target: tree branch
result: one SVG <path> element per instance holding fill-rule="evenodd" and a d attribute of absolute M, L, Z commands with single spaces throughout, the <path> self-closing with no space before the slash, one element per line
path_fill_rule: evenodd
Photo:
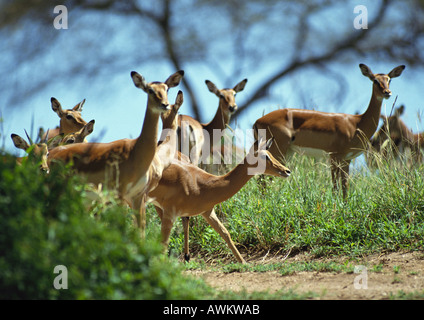
<path fill-rule="evenodd" d="M 272 85 L 277 81 L 291 73 L 307 66 L 325 62 L 333 59 L 347 51 L 356 48 L 359 42 L 369 36 L 373 29 L 377 27 L 382 22 L 387 10 L 388 5 L 392 0 L 383 0 L 373 23 L 369 25 L 369 29 L 363 29 L 352 32 L 350 36 L 330 50 L 321 55 L 310 57 L 301 61 L 297 60 L 295 55 L 292 61 L 288 66 L 266 80 L 262 84 L 244 104 L 240 106 L 234 118 L 238 117 L 245 112 L 252 103 L 262 99 L 267 96 L 267 92 Z"/>

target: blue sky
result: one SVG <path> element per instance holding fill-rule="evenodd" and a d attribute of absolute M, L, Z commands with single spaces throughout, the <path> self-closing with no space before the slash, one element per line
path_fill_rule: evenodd
<path fill-rule="evenodd" d="M 106 142 L 124 138 L 136 138 L 141 130 L 148 96 L 142 91 L 134 86 L 130 76 L 132 70 L 139 72 L 149 81 L 163 81 L 171 74 L 176 71 L 166 63 L 155 61 L 148 63 L 132 64 L 124 60 L 122 68 L 112 73 L 102 72 L 90 79 L 77 81 L 72 76 L 59 78 L 52 77 L 52 85 L 40 91 L 25 102 L 26 106 L 0 107 L 4 121 L 3 126 L 5 149 L 15 154 L 23 156 L 23 151 L 17 150 L 13 145 L 10 134 L 14 133 L 24 136 L 24 129 L 30 130 L 33 121 L 36 129 L 41 126 L 45 128 L 55 127 L 59 122 L 57 115 L 51 110 L 50 97 L 56 97 L 66 109 L 85 98 L 86 102 L 82 114 L 85 121 L 96 120 L 94 132 L 87 140 L 91 141 Z M 391 69 L 405 62 L 397 63 L 363 59 L 352 57 L 345 63 L 332 64 L 330 69 L 335 72 L 342 70 L 346 80 L 345 96 L 341 102 L 334 100 L 334 93 L 338 88 L 338 84 L 328 77 L 322 77 L 316 70 L 306 69 L 299 73 L 289 75 L 272 88 L 269 98 L 262 100 L 241 116 L 233 126 L 242 129 L 250 129 L 254 121 L 265 113 L 284 107 L 302 108 L 306 106 L 321 111 L 351 113 L 366 111 L 371 94 L 372 82 L 362 75 L 358 67 L 359 63 L 365 63 L 376 73 L 388 73 Z M 218 105 L 218 98 L 208 90 L 204 82 L 207 78 L 215 83 L 219 88 L 233 86 L 244 78 L 249 78 L 245 90 L 236 96 L 239 106 L 249 97 L 249 93 L 260 84 L 260 80 L 273 73 L 275 66 L 281 64 L 274 53 L 269 60 L 265 59 L 260 68 L 255 70 L 247 70 L 233 83 L 224 83 L 211 68 L 199 63 L 194 63 L 184 66 L 184 70 L 194 85 L 202 108 L 202 122 L 209 122 L 215 113 Z M 424 130 L 419 116 L 424 109 L 419 97 L 422 90 L 422 82 L 419 76 L 420 70 L 413 70 L 406 64 L 406 69 L 400 77 L 393 80 L 391 84 L 393 95 L 389 100 L 384 101 L 382 113 L 389 114 L 394 100 L 398 95 L 397 106 L 405 103 L 406 109 L 403 119 L 414 132 Z M 50 49 L 45 57 L 47 63 L 57 63 L 59 55 L 78 55 L 78 49 L 66 48 L 66 36 L 63 41 Z M 331 25 L 353 24 L 354 14 L 351 12 L 341 17 L 337 15 Z M 180 87 L 170 89 L 169 100 L 172 104 Z M 180 110 L 181 114 L 190 114 L 186 100 Z M 115 46 L 125 46 L 125 40 L 114 37 Z M 82 32 L 70 23 L 70 29 L 55 32 Z M 221 61 L 230 71 L 235 61 Z M 296 93 L 300 91 L 304 94 L 300 97 Z M 370 5 L 370 15 L 372 15 L 372 5 Z M 314 24 L 321 25 L 318 19 Z M 327 27 L 322 23 L 321 28 Z"/>

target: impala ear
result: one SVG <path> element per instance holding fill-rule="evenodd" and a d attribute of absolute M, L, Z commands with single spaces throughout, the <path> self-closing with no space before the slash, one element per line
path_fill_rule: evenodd
<path fill-rule="evenodd" d="M 246 79 L 243 80 L 236 85 L 233 89 L 236 93 L 237 92 L 243 91 L 246 84 L 248 80 Z"/>
<path fill-rule="evenodd" d="M 22 149 L 23 150 L 27 150 L 30 146 L 23 138 L 16 134 L 11 134 L 11 137 L 16 148 Z"/>
<path fill-rule="evenodd" d="M 175 112 L 177 112 L 179 108 L 180 108 L 183 103 L 183 93 L 180 89 L 179 91 L 176 98 L 175 102 L 174 107 Z"/>
<path fill-rule="evenodd" d="M 87 99 L 83 99 L 83 100 L 72 108 L 73 111 L 77 111 L 81 112 L 84 104 L 86 100 Z"/>
<path fill-rule="evenodd" d="M 221 97 L 221 94 L 219 90 L 214 83 L 208 80 L 205 80 L 205 82 L 209 90 L 209 91 L 213 93 L 219 97 Z"/>
<path fill-rule="evenodd" d="M 51 98 L 51 106 L 53 111 L 60 117 L 61 117 L 63 113 L 62 108 L 60 103 L 56 98 L 52 97 Z"/>
<path fill-rule="evenodd" d="M 375 77 L 373 73 L 369 67 L 367 65 L 363 64 L 359 64 L 359 66 L 363 75 L 367 77 L 371 80 L 373 81 L 375 78 Z"/>
<path fill-rule="evenodd" d="M 131 77 L 136 87 L 141 89 L 147 93 L 149 93 L 150 86 L 148 84 L 143 76 L 134 71 L 131 72 Z"/>
<path fill-rule="evenodd" d="M 391 78 L 399 77 L 402 73 L 405 68 L 405 65 L 401 65 L 395 68 L 391 71 L 389 71 L 391 72 L 387 75 Z"/>
<path fill-rule="evenodd" d="M 165 83 L 168 87 L 169 88 L 177 86 L 180 82 L 184 75 L 184 71 L 182 70 L 180 70 L 170 76 L 165 82 Z"/>
<path fill-rule="evenodd" d="M 93 132 L 94 128 L 95 121 L 94 119 L 92 120 L 85 125 L 83 130 L 84 134 L 84 136 L 87 136 Z"/>
<path fill-rule="evenodd" d="M 404 113 L 405 107 L 406 106 L 402 105 L 400 107 L 395 110 L 395 116 L 399 117 Z"/>

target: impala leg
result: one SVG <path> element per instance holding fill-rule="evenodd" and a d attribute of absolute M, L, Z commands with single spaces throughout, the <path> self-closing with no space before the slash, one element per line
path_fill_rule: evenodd
<path fill-rule="evenodd" d="M 141 198 L 139 212 L 139 225 L 141 236 L 144 240 L 145 237 L 146 221 L 146 200 L 147 196 L 145 193 Z"/>
<path fill-rule="evenodd" d="M 214 209 L 210 210 L 202 213 L 202 215 L 208 223 L 212 226 L 215 231 L 219 233 L 222 238 L 224 239 L 228 246 L 232 251 L 239 263 L 246 263 L 245 261 L 235 246 L 233 242 L 229 233 L 225 227 L 219 220 L 215 213 Z"/>
<path fill-rule="evenodd" d="M 132 200 L 132 204 L 130 206 L 139 214 L 136 214 L 135 218 L 137 225 L 140 230 L 140 234 L 143 239 L 145 238 L 146 217 L 145 204 L 146 206 L 146 197 L 147 196 L 143 195 Z"/>
<path fill-rule="evenodd" d="M 164 247 L 164 252 L 166 252 L 168 248 L 170 235 L 171 233 L 175 218 L 172 216 L 167 215 L 164 211 L 161 218 L 161 227 L 162 243 Z"/>
<path fill-rule="evenodd" d="M 340 174 L 340 165 L 338 161 L 335 157 L 331 157 L 330 159 L 331 163 L 331 174 L 333 185 L 333 191 L 339 190 L 338 189 L 338 182 Z"/>
<path fill-rule="evenodd" d="M 190 261 L 189 244 L 189 221 L 190 217 L 182 217 L 183 228 L 184 232 L 184 258 L 186 262 L 188 262 Z"/>
<path fill-rule="evenodd" d="M 342 160 L 342 165 L 340 169 L 341 177 L 341 181 L 343 194 L 343 198 L 346 199 L 349 186 L 349 173 L 350 161 L 344 160 L 343 162 Z"/>

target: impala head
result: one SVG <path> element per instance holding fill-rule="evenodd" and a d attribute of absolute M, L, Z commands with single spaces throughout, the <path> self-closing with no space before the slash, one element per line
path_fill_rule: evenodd
<path fill-rule="evenodd" d="M 143 76 L 134 71 L 131 72 L 131 76 L 134 83 L 136 87 L 141 89 L 148 94 L 149 104 L 153 109 L 152 111 L 160 113 L 170 110 L 170 106 L 168 100 L 168 92 L 169 88 L 177 86 L 181 80 L 184 75 L 184 71 L 180 70 L 173 74 L 164 82 L 153 82 L 147 83 Z"/>
<path fill-rule="evenodd" d="M 281 164 L 269 151 L 270 148 L 275 138 L 271 138 L 266 141 L 258 140 L 254 143 L 247 156 L 247 162 L 252 165 L 256 165 L 256 167 L 250 167 L 249 174 L 264 174 L 274 176 L 282 177 L 286 177 L 290 176 L 291 172 L 288 168 Z"/>
<path fill-rule="evenodd" d="M 395 68 L 387 74 L 374 74 L 368 66 L 364 64 L 360 64 L 359 66 L 363 75 L 369 78 L 374 83 L 373 88 L 377 94 L 377 99 L 381 100 L 390 98 L 391 94 L 391 90 L 389 88 L 390 82 L 392 78 L 399 77 L 402 73 L 406 66 L 402 65 Z"/>
<path fill-rule="evenodd" d="M 163 122 L 163 128 L 176 129 L 178 126 L 178 116 L 177 118 L 179 108 L 180 108 L 183 102 L 183 92 L 180 90 L 177 95 L 174 106 L 172 105 L 170 110 L 166 112 L 161 114 L 162 124 Z"/>
<path fill-rule="evenodd" d="M 94 119 L 89 122 L 82 128 L 78 131 L 67 135 L 61 140 L 60 144 L 65 145 L 75 143 L 82 143 L 87 136 L 93 132 L 95 120 Z"/>
<path fill-rule="evenodd" d="M 380 150 L 384 142 L 389 138 L 393 142 L 394 146 L 399 147 L 402 139 L 408 139 L 408 129 L 400 118 L 404 111 L 404 107 L 403 105 L 398 108 L 396 108 L 394 114 L 388 117 L 384 115 L 379 116 L 383 121 L 382 125 L 375 135 L 372 140 L 372 145 L 376 150 Z"/>
<path fill-rule="evenodd" d="M 87 122 L 82 118 L 81 113 L 83 106 L 85 102 L 85 99 L 80 102 L 71 109 L 63 109 L 59 102 L 56 98 L 52 97 L 51 100 L 51 105 L 54 112 L 59 116 L 60 120 L 60 133 L 68 134 L 80 130 Z"/>
<path fill-rule="evenodd" d="M 38 143 L 34 143 L 27 133 L 26 133 L 29 143 L 23 139 L 23 138 L 16 134 L 11 134 L 11 137 L 15 146 L 16 147 L 25 151 L 28 153 L 28 157 L 33 161 L 41 161 L 40 168 L 44 171 L 48 171 L 47 159 L 48 153 L 48 149 L 46 141 L 41 141 Z"/>
<path fill-rule="evenodd" d="M 243 90 L 247 82 L 247 79 L 244 79 L 231 89 L 218 89 L 215 84 L 208 80 L 205 81 L 206 84 L 210 92 L 214 93 L 220 100 L 220 107 L 225 117 L 229 119 L 232 114 L 237 110 L 237 105 L 235 101 L 235 97 L 237 93 Z"/>

